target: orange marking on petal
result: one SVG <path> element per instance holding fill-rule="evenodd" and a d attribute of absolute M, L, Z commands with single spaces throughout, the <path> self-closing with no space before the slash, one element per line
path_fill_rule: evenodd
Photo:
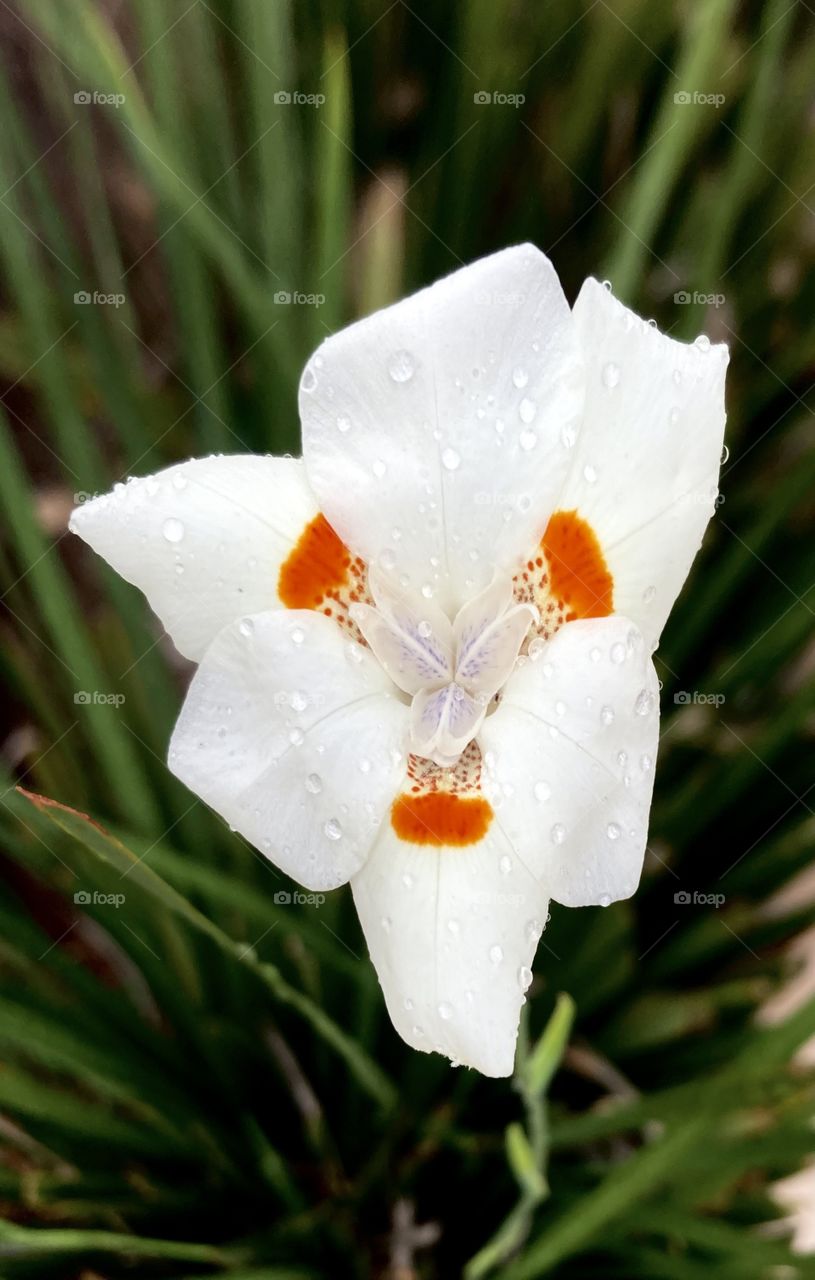
<path fill-rule="evenodd" d="M 464 797 L 445 791 L 435 791 L 419 795 L 403 794 L 394 801 L 391 810 L 391 823 L 397 836 L 404 841 L 420 845 L 440 847 L 463 847 L 477 843 L 484 837 L 492 821 L 493 811 L 487 800 L 479 795 Z"/>
<path fill-rule="evenodd" d="M 351 566 L 348 550 L 321 512 L 320 512 L 305 528 L 294 548 L 280 569 L 278 584 L 278 595 L 283 604 L 293 609 L 314 609 L 320 606 L 325 598 L 347 583 Z M 326 609 L 326 613 L 330 616 L 332 610 Z"/>
<path fill-rule="evenodd" d="M 591 526 L 574 511 L 558 511 L 551 517 L 541 543 L 547 562 L 550 592 L 567 607 L 566 619 L 606 617 L 613 612 L 613 578 L 608 569 L 598 540 Z"/>

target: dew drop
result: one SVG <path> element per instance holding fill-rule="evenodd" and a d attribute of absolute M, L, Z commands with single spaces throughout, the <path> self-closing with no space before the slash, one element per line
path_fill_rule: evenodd
<path fill-rule="evenodd" d="M 620 368 L 615 362 L 607 362 L 603 367 L 601 375 L 603 386 L 608 389 L 613 389 L 618 386 L 620 379 Z"/>
<path fill-rule="evenodd" d="M 612 724 L 615 718 L 615 714 L 613 708 L 607 705 L 604 705 L 601 710 L 600 717 L 603 724 L 607 726 Z"/>
<path fill-rule="evenodd" d="M 438 1005 L 437 1010 L 439 1017 L 443 1020 L 450 1020 L 453 1014 L 453 1010 L 451 1005 L 445 1002 L 443 1002 Z"/>
<path fill-rule="evenodd" d="M 524 398 L 520 403 L 518 412 L 522 422 L 529 424 L 535 419 L 537 411 L 537 407 L 535 403 L 528 398 Z"/>
<path fill-rule="evenodd" d="M 292 642 L 296 645 L 300 645 L 304 642 L 305 636 L 304 630 L 300 627 L 295 627 L 290 634 Z"/>
<path fill-rule="evenodd" d="M 606 834 L 609 840 L 616 841 L 622 833 L 620 826 L 616 823 L 612 822 L 606 826 Z"/>
<path fill-rule="evenodd" d="M 450 933 L 454 935 L 458 934 L 460 929 L 459 922 L 455 919 L 450 918 L 447 922 L 447 928 Z"/>
<path fill-rule="evenodd" d="M 304 738 L 303 732 L 298 727 L 291 730 L 289 737 L 290 745 L 297 746 L 302 745 Z"/>
<path fill-rule="evenodd" d="M 239 624 L 239 631 L 242 636 L 249 637 L 254 633 L 254 624 L 250 618 L 243 618 Z"/>
<path fill-rule="evenodd" d="M 521 448 L 525 451 L 530 451 L 536 446 L 538 438 L 536 433 L 530 429 L 519 433 L 519 443 Z"/>
<path fill-rule="evenodd" d="M 513 370 L 512 379 L 514 386 L 519 389 L 524 388 L 528 382 L 528 374 L 523 368 L 517 367 Z"/>
<path fill-rule="evenodd" d="M 351 420 L 346 416 L 339 416 L 336 420 L 337 429 L 342 433 L 346 433 L 351 427 Z"/>
<path fill-rule="evenodd" d="M 319 774 L 315 773 L 311 773 L 307 777 L 305 781 L 306 790 L 311 794 L 319 794 L 322 789 L 322 780 Z"/>
<path fill-rule="evenodd" d="M 550 835 L 552 842 L 556 844 L 562 844 L 566 836 L 566 831 L 565 826 L 561 823 L 556 823 L 551 827 Z"/>
<path fill-rule="evenodd" d="M 166 541 L 173 544 L 181 542 L 185 533 L 185 528 L 183 523 L 178 519 L 174 517 L 170 517 L 163 522 L 162 529 L 162 534 Z"/>
<path fill-rule="evenodd" d="M 508 875 L 512 869 L 512 859 L 507 855 L 503 855 L 499 862 L 499 868 L 502 875 Z"/>
<path fill-rule="evenodd" d="M 457 469 L 461 462 L 461 457 L 455 449 L 448 447 L 442 453 L 441 458 L 443 466 L 449 471 L 453 471 Z"/>
<path fill-rule="evenodd" d="M 526 991 L 531 983 L 533 976 L 531 969 L 526 966 L 522 966 L 518 972 L 518 982 L 522 991 Z"/>
<path fill-rule="evenodd" d="M 705 334 L 701 334 L 695 339 L 694 343 L 695 347 L 701 352 L 706 353 L 710 350 L 711 345 L 709 337 Z"/>
<path fill-rule="evenodd" d="M 606 894 L 601 894 L 598 900 L 600 907 L 607 908 L 611 903 L 611 899 L 610 895 Z"/>
<path fill-rule="evenodd" d="M 533 793 L 536 801 L 540 804 L 546 803 L 551 797 L 551 788 L 547 782 L 540 780 L 534 784 Z"/>
<path fill-rule="evenodd" d="M 394 353 L 389 361 L 388 372 L 393 381 L 397 383 L 406 383 L 412 378 L 415 370 L 413 359 L 409 351 L 403 349 Z"/>
<path fill-rule="evenodd" d="M 301 386 L 304 391 L 309 392 L 313 391 L 317 383 L 317 378 L 312 368 L 308 367 L 304 372 L 301 381 Z"/>
<path fill-rule="evenodd" d="M 188 483 L 187 478 L 181 474 L 176 474 L 172 480 L 173 487 L 180 491 L 186 488 Z"/>
<path fill-rule="evenodd" d="M 656 587 L 652 585 L 647 587 L 643 593 L 643 602 L 647 604 L 652 603 L 656 596 Z"/>
<path fill-rule="evenodd" d="M 644 716 L 648 715 L 653 710 L 654 704 L 654 695 L 643 688 L 638 695 L 635 704 L 635 711 L 637 715 Z"/>
<path fill-rule="evenodd" d="M 381 918 L 381 926 L 384 932 L 389 933 L 391 929 L 392 923 L 392 919 L 386 915 Z"/>
<path fill-rule="evenodd" d="M 536 637 L 529 643 L 528 650 L 528 656 L 532 662 L 537 661 L 545 650 L 546 646 L 546 641 L 541 637 Z"/>
<path fill-rule="evenodd" d="M 526 923 L 525 932 L 527 940 L 531 942 L 537 943 L 542 935 L 543 929 L 540 921 L 537 918 L 533 918 Z"/>
<path fill-rule="evenodd" d="M 300 712 L 307 708 L 309 701 L 308 696 L 302 691 L 296 690 L 291 693 L 289 701 L 293 710 Z"/>
<path fill-rule="evenodd" d="M 336 818 L 330 818 L 325 824 L 323 829 L 327 838 L 333 841 L 339 840 L 342 836 L 342 829 L 341 825 Z"/>
<path fill-rule="evenodd" d="M 617 642 L 612 645 L 610 652 L 612 662 L 618 665 L 624 663 L 626 656 L 626 649 L 624 644 L 620 642 Z"/>
<path fill-rule="evenodd" d="M 500 945 L 496 944 L 489 949 L 489 957 L 490 961 L 493 965 L 497 965 L 501 963 L 503 959 L 503 950 Z"/>
<path fill-rule="evenodd" d="M 372 465 L 372 469 L 373 473 L 376 477 L 381 479 L 385 474 L 387 470 L 386 464 L 380 459 L 376 459 Z"/>
<path fill-rule="evenodd" d="M 595 484 L 597 480 L 597 470 L 590 464 L 586 464 L 583 470 L 583 475 L 588 484 Z"/>

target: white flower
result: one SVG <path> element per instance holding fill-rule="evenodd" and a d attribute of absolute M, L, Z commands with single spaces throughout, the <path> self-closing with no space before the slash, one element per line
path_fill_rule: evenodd
<path fill-rule="evenodd" d="M 723 435 L 726 348 L 675 342 L 632 314 L 591 278 L 570 311 L 550 262 L 531 245 L 490 256 L 329 338 L 305 367 L 300 392 L 304 459 L 234 456 L 194 460 L 124 485 L 76 510 L 70 526 L 145 594 L 180 651 L 199 663 L 173 736 L 169 759 L 172 771 L 275 864 L 313 891 L 349 881 L 394 1025 L 408 1043 L 500 1076 L 511 1073 L 519 1015 L 550 898 L 567 905 L 607 904 L 635 891 L 644 855 L 658 735 L 658 684 L 650 656 L 713 510 Z"/>

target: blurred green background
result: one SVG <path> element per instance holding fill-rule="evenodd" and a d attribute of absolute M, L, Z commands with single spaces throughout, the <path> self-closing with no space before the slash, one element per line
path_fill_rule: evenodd
<path fill-rule="evenodd" d="M 815 1258 L 794 1255 L 769 1188 L 813 1157 L 812 968 L 815 886 L 806 874 L 815 828 L 813 337 L 815 333 L 815 25 L 805 2 L 571 0 L 567 3 L 268 0 L 0 0 L 0 496 L 4 707 L 0 820 L 0 1276 L 273 1280 L 534 1280 L 535 1276 L 669 1279 L 815 1276 Z M 64 530 L 72 505 L 126 477 L 211 451 L 299 451 L 295 390 L 304 359 L 326 333 L 481 254 L 528 237 L 551 255 L 571 299 L 588 273 L 609 279 L 620 298 L 682 340 L 704 332 L 731 345 L 728 442 L 720 507 L 658 653 L 664 719 L 649 854 L 639 895 L 606 911 L 556 909 L 540 945 L 514 1081 L 491 1081 L 405 1048 L 389 1023 L 347 889 L 317 908 L 274 900 L 292 886 L 176 783 L 162 762 L 187 675 L 141 598 Z M 95 817 L 105 829 L 13 790 L 17 783 Z"/>

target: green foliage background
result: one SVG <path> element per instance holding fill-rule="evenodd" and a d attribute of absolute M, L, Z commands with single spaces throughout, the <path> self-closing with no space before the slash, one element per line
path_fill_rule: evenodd
<path fill-rule="evenodd" d="M 771 1026 L 755 1012 L 790 976 L 789 947 L 815 920 L 806 885 L 786 891 L 809 862 L 814 820 L 813 447 L 813 11 L 803 1 L 656 3 L 632 0 L 529 4 L 466 0 L 426 7 L 404 0 L 135 0 L 3 1 L 0 154 L 0 468 L 3 670 L 9 713 L 0 814 L 0 1274 L 4 1277 L 228 1277 L 233 1280 L 334 1280 L 569 1277 L 730 1278 L 815 1274 L 815 1259 L 792 1258 L 782 1231 L 755 1229 L 778 1215 L 767 1186 L 813 1155 L 813 1076 L 790 1059 L 815 1032 L 812 1001 Z M 304 359 L 326 332 L 483 253 L 525 237 L 551 253 L 571 298 L 590 272 L 680 339 L 703 330 L 732 346 L 724 499 L 658 653 L 664 715 L 650 851 L 641 892 L 606 911 L 556 909 L 541 943 L 512 1087 L 409 1051 L 391 1029 L 347 890 L 317 909 L 274 902 L 285 881 L 172 779 L 162 761 L 186 677 L 140 597 L 63 531 L 74 498 L 205 451 L 298 451 L 295 388 Z M 96 817 L 106 830 L 13 790 L 23 785 Z M 325 294 L 322 307 L 275 304 L 279 289 Z M 677 891 L 725 894 L 722 907 L 676 903 Z M 79 290 L 125 294 L 120 306 L 75 303 Z M 124 694 L 122 706 L 76 703 L 78 690 Z M 293 91 L 326 96 L 321 106 L 276 102 Z M 125 893 L 121 907 L 74 900 L 92 893 Z M 125 95 L 120 104 L 75 102 L 77 92 Z M 521 106 L 474 100 L 495 92 L 525 95 Z M 692 690 L 725 699 L 719 704 L 674 702 Z M 717 298 L 678 305 L 678 291 Z"/>

